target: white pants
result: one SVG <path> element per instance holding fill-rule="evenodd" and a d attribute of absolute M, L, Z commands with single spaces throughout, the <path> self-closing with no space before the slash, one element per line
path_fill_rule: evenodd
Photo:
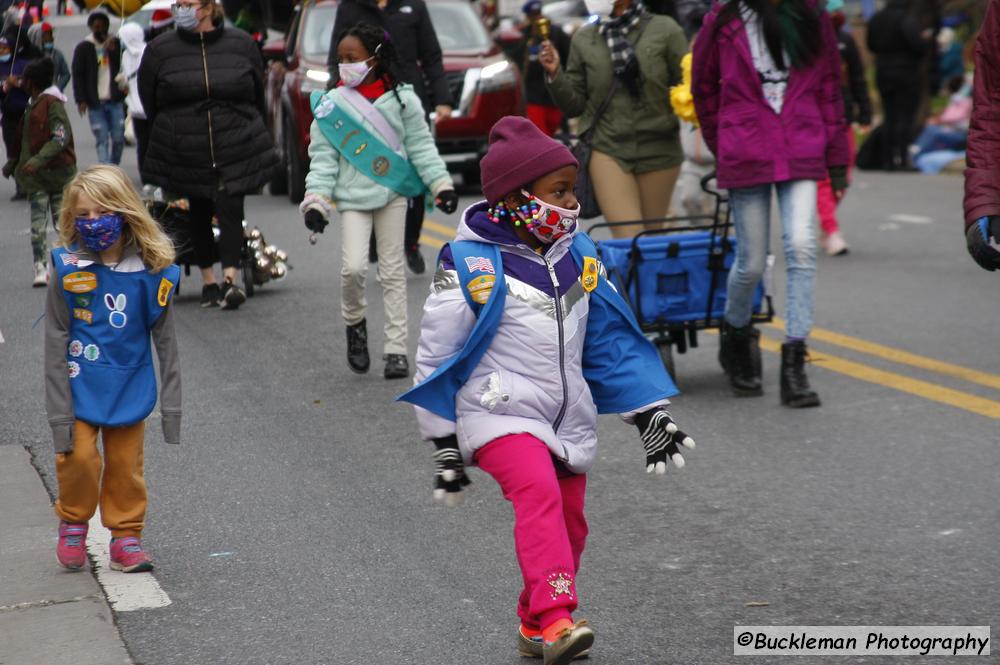
<path fill-rule="evenodd" d="M 378 267 L 383 293 L 385 315 L 384 334 L 384 354 L 407 354 L 407 320 L 406 281 L 404 269 L 404 235 L 407 201 L 405 197 L 398 197 L 382 208 L 368 211 L 343 211 L 342 216 L 342 265 L 341 278 L 342 314 L 346 325 L 355 325 L 365 318 L 367 307 L 365 286 L 369 263 L 369 240 L 373 227 L 377 243 Z"/>

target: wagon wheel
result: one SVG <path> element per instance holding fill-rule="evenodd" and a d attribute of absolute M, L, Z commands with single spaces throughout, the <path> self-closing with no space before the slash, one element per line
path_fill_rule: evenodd
<path fill-rule="evenodd" d="M 657 348 L 659 352 L 661 360 L 670 377 L 676 382 L 675 366 L 671 343 L 667 340 L 657 342 Z"/>
<path fill-rule="evenodd" d="M 751 350 L 750 354 L 754 372 L 757 377 L 762 377 L 762 359 L 760 343 L 760 330 L 754 329 L 751 339 Z"/>
<path fill-rule="evenodd" d="M 252 260 L 246 257 L 242 262 L 242 276 L 244 287 L 247 297 L 254 297 L 255 287 L 253 277 L 253 267 Z"/>

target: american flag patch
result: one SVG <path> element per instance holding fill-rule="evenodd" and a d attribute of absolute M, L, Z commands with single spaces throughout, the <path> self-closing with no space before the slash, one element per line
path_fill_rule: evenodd
<path fill-rule="evenodd" d="M 77 265 L 79 260 L 78 256 L 74 254 L 63 254 L 61 258 L 64 265 Z"/>
<path fill-rule="evenodd" d="M 486 273 L 495 274 L 494 266 L 489 258 L 481 257 L 466 257 L 465 260 L 467 267 L 470 272 L 480 271 Z"/>

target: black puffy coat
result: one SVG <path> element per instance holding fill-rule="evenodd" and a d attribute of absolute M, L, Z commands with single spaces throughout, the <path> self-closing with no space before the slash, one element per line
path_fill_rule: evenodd
<path fill-rule="evenodd" d="M 867 48 L 875 55 L 877 72 L 881 75 L 892 77 L 915 78 L 920 76 L 920 67 L 929 51 L 931 43 L 923 38 L 919 24 L 910 8 L 910 0 L 890 0 L 889 4 L 883 9 L 875 13 L 869 21 L 867 29 Z"/>
<path fill-rule="evenodd" d="M 443 67 L 442 52 L 424 0 L 388 0 L 384 9 L 380 9 L 374 0 L 345 0 L 338 5 L 328 57 L 328 65 L 331 76 L 330 82 L 333 86 L 339 79 L 337 48 L 340 36 L 350 28 L 362 23 L 367 23 L 381 27 L 389 33 L 399 58 L 400 76 L 401 82 L 411 84 L 422 102 L 425 112 L 433 112 L 435 105 L 454 105 Z"/>
<path fill-rule="evenodd" d="M 178 29 L 161 35 L 147 46 L 138 73 L 139 92 L 150 129 L 150 138 L 142 173 L 145 182 L 161 186 L 173 193 L 210 199 L 221 186 L 231 195 L 247 194 L 260 189 L 270 178 L 279 163 L 264 121 L 265 107 L 262 58 L 252 39 L 241 31 L 220 25 L 210 32 L 198 33 Z"/>

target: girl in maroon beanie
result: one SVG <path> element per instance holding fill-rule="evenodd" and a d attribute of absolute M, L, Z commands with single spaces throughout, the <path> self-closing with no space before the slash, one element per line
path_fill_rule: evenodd
<path fill-rule="evenodd" d="M 677 446 L 694 447 L 694 442 L 677 428 L 665 407 L 676 389 L 652 346 L 641 333 L 629 308 L 607 281 L 593 242 L 578 226 L 579 205 L 573 193 L 578 165 L 570 151 L 523 118 L 507 117 L 495 124 L 480 168 L 486 200 L 466 209 L 455 240 L 442 250 L 430 297 L 426 301 L 416 361 L 416 386 L 401 398 L 415 404 L 422 437 L 435 443 L 436 498 L 455 505 L 468 482 L 463 465 L 475 464 L 497 481 L 505 498 L 513 504 L 515 548 L 523 579 L 517 610 L 520 621 L 516 648 L 522 656 L 543 658 L 546 665 L 565 664 L 587 653 L 595 636 L 586 622 L 572 620 L 578 603 L 576 577 L 588 532 L 584 504 L 587 476 L 596 456 L 597 413 L 616 413 L 638 428 L 645 449 L 647 472 L 665 473 L 668 457 L 678 468 L 684 463 Z"/>

